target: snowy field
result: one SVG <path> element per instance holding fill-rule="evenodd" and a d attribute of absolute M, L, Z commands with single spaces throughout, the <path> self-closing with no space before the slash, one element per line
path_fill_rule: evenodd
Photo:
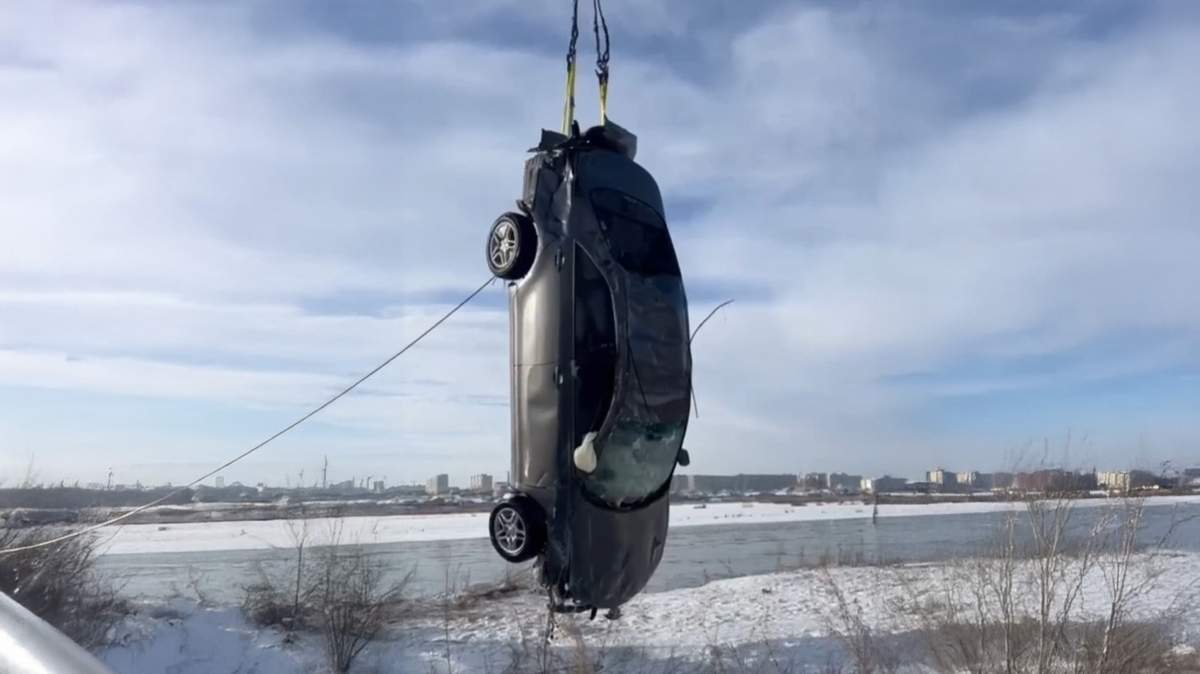
<path fill-rule="evenodd" d="M 864 567 L 798 571 L 717 581 L 701 587 L 640 596 L 629 602 L 620 621 L 558 616 L 554 640 L 543 646 L 547 617 L 543 598 L 529 591 L 444 612 L 428 606 L 391 628 L 387 638 L 369 646 L 351 671 L 365 674 L 392 672 L 538 671 L 543 654 L 573 671 L 641 672 L 718 671 L 809 672 L 854 671 L 841 635 L 846 615 L 831 588 L 836 586 L 851 603 L 850 609 L 885 651 L 899 659 L 900 671 L 927 672 L 919 664 L 920 625 L 901 607 L 918 595 L 943 595 L 949 566 L 943 563 L 894 567 Z M 278 630 L 259 630 L 246 624 L 236 609 L 207 609 L 183 601 L 150 609 L 124 622 L 115 636 L 118 643 L 100 652 L 101 657 L 119 674 L 162 672 L 186 674 L 325 672 L 319 636 L 307 633 L 289 645 Z M 1162 556 L 1154 588 L 1136 603 L 1133 617 L 1172 606 L 1195 607 L 1200 555 L 1190 553 Z M 1200 642 L 1200 625 L 1196 610 L 1180 612 L 1169 627 L 1175 654 L 1191 654 Z M 1107 605 L 1102 574 L 1090 574 L 1080 600 L 1081 616 L 1102 616 Z"/>
<path fill-rule="evenodd" d="M 106 532 L 100 550 L 102 554 L 123 554 L 247 550 L 291 547 L 293 539 L 287 520 L 128 525 Z M 411 542 L 483 538 L 487 536 L 487 513 L 448 514 L 375 517 L 349 517 L 341 520 L 343 542 L 375 543 Z M 701 508 L 691 504 L 673 504 L 670 515 L 672 528 L 737 523 L 769 523 L 870 518 L 872 511 L 871 505 L 849 501 L 843 504 L 812 504 L 804 506 L 756 503 L 710 503 Z M 961 503 L 889 504 L 878 506 L 880 518 L 985 513 L 1023 507 L 1020 503 L 965 502 Z M 1200 504 L 1200 495 L 1148 498 L 1147 505 Z M 318 539 L 333 525 L 331 520 L 309 520 L 310 529 Z M 1079 500 L 1078 507 L 1098 507 L 1107 503 L 1104 499 Z"/>

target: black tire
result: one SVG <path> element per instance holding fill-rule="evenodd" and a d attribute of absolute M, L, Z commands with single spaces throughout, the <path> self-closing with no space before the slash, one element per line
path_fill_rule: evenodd
<path fill-rule="evenodd" d="M 532 267 L 536 255 L 538 243 L 536 229 L 530 217 L 519 213 L 509 212 L 500 216 L 490 227 L 486 249 L 486 254 L 489 270 L 497 277 L 507 280 L 517 280 L 524 277 Z"/>
<path fill-rule="evenodd" d="M 517 563 L 527 561 L 535 557 L 541 552 L 545 542 L 545 521 L 540 509 L 528 497 L 512 496 L 504 499 L 494 507 L 489 518 L 489 537 L 496 552 L 509 563 Z"/>

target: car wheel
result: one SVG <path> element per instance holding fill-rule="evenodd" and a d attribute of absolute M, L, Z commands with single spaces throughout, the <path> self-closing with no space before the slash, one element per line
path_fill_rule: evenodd
<path fill-rule="evenodd" d="M 487 260 L 489 269 L 495 276 L 507 280 L 516 280 L 525 276 L 532 266 L 536 254 L 537 244 L 537 233 L 531 218 L 522 214 L 509 212 L 502 215 L 494 222 L 489 233 L 487 245 Z"/>
<path fill-rule="evenodd" d="M 515 497 L 504 500 L 493 508 L 489 521 L 490 539 L 497 553 L 507 561 L 515 563 L 529 560 L 540 554 L 544 541 L 544 520 L 539 510 L 527 498 Z"/>

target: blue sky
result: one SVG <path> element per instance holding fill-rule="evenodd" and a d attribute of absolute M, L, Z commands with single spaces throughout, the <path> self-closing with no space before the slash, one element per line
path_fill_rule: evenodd
<path fill-rule="evenodd" d="M 696 318 L 727 296 L 738 301 L 706 327 L 694 353 L 700 410 L 687 440 L 696 472 L 843 470 L 916 476 L 927 467 L 999 469 L 1033 446 L 1081 466 L 1200 462 L 1200 222 L 1200 89 L 1200 8 L 1189 2 L 695 2 L 688 0 L 607 0 L 613 43 L 611 117 L 640 135 L 639 159 L 660 180 Z M 0 481 L 20 482 L 31 460 L 42 480 L 100 481 L 111 466 L 119 481 L 180 482 L 256 442 L 395 350 L 486 276 L 481 249 L 487 225 L 519 193 L 521 164 L 541 128 L 558 126 L 568 5 L 564 0 L 325 2 L 6 3 L 0 13 L 0 339 Z M 477 470 L 503 475 L 509 458 L 504 291 L 494 288 L 444 329 L 319 419 L 226 473 L 229 480 L 282 482 L 313 474 L 328 453 L 332 476 L 416 480 L 444 470 L 459 484 Z M 579 117 L 595 121 L 596 93 L 582 78 Z M 580 58 L 591 61 L 590 10 Z"/>

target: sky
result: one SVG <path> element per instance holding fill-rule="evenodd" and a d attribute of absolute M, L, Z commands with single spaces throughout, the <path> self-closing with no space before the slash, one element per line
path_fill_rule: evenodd
<path fill-rule="evenodd" d="M 841 471 L 918 477 L 928 468 L 995 470 L 1033 459 L 1104 468 L 1200 464 L 1200 63 L 1200 6 L 1190 2 L 954 2 L 947 0 L 824 2 L 607 0 L 612 38 L 611 118 L 639 136 L 639 160 L 661 184 L 695 322 L 724 298 L 736 300 L 707 325 L 694 344 L 697 407 L 686 438 L 694 473 Z M 488 277 L 483 251 L 488 225 L 519 196 L 522 164 L 542 129 L 559 127 L 569 7 L 565 0 L 354 2 L 37 2 L 0 5 L 0 481 L 97 482 L 183 483 L 260 441 L 390 355 Z M 497 284 L 413 351 L 318 417 L 223 474 L 228 482 L 311 483 L 328 455 L 330 480 L 373 477 L 398 484 L 445 472 L 460 486 L 476 471 L 504 476 L 510 453 L 505 289 Z M 586 126 L 597 121 L 590 5 L 584 2 L 578 116 Z"/>

